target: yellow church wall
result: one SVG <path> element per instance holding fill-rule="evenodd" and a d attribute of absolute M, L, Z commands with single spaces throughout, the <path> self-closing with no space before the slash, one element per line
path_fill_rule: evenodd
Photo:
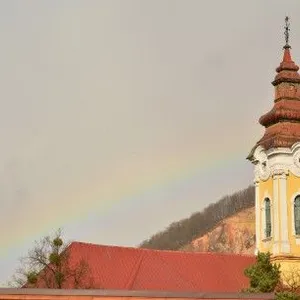
<path fill-rule="evenodd" d="M 281 277 L 283 281 L 283 282 L 287 283 L 292 281 L 296 282 L 300 282 L 300 265 L 299 260 L 296 256 L 296 258 L 291 258 L 284 256 L 278 256 L 271 259 L 272 263 L 275 263 L 280 265 Z"/>
<path fill-rule="evenodd" d="M 295 236 L 294 230 L 293 226 L 294 226 L 293 205 L 293 201 L 298 194 L 300 194 L 300 178 L 296 176 L 290 172 L 287 177 L 287 202 L 288 218 L 289 222 L 288 227 L 288 232 L 289 240 L 291 248 L 291 252 L 290 250 L 291 255 L 300 256 L 300 236 Z"/>
<path fill-rule="evenodd" d="M 288 240 L 290 245 L 290 249 L 289 253 L 283 253 L 281 244 L 282 238 L 282 229 L 279 225 L 278 238 L 279 245 L 277 254 L 273 254 L 272 259 L 272 263 L 279 263 L 283 280 L 286 281 L 296 277 L 297 275 L 300 282 L 300 236 L 295 236 L 293 226 L 294 226 L 293 205 L 293 201 L 298 194 L 300 195 L 300 178 L 291 173 L 289 173 L 286 178 L 286 190 L 280 183 L 280 179 L 271 176 L 268 180 L 259 182 L 259 207 L 255 209 L 260 216 L 260 230 L 261 240 L 257 242 L 257 247 L 259 251 L 273 253 L 274 247 L 274 233 L 276 224 L 274 224 L 274 217 L 280 225 L 283 217 L 282 214 L 283 212 L 281 206 L 280 196 L 284 190 L 286 194 L 287 216 L 288 223 L 286 229 L 288 233 Z M 264 239 L 265 232 L 264 215 L 264 200 L 267 196 L 271 201 L 271 209 L 272 231 L 271 238 Z M 274 192 L 279 196 L 277 210 L 274 206 Z M 276 186 L 278 187 L 278 191 L 273 191 Z"/>
<path fill-rule="evenodd" d="M 273 204 L 272 206 L 273 196 L 273 181 L 271 177 L 268 180 L 264 181 L 261 180 L 259 183 L 259 208 L 256 208 L 256 213 L 259 213 L 260 217 L 260 236 L 262 237 L 261 241 L 257 241 L 257 247 L 260 252 L 272 252 L 273 244 L 273 240 L 272 235 L 269 239 L 264 239 L 265 233 L 265 227 L 262 208 L 264 207 L 264 200 L 266 197 L 270 198 L 271 204 L 271 219 L 273 224 L 274 208 Z"/>

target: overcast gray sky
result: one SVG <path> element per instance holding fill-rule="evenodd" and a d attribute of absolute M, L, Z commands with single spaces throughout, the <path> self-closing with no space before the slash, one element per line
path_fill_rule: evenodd
<path fill-rule="evenodd" d="M 300 2 L 275 0 L 228 1 L 174 0 L 71 0 L 31 1 L 1 0 L 0 5 L 0 137 L 1 141 L 0 154 L 0 282 L 5 283 L 17 266 L 17 259 L 26 252 L 35 240 L 59 227 L 64 227 L 66 238 L 96 243 L 134 246 L 170 223 L 201 209 L 225 195 L 246 187 L 252 182 L 252 166 L 244 159 L 264 130 L 256 123 L 259 116 L 271 108 L 273 97 L 272 81 L 282 56 L 284 18 L 287 13 L 291 18 L 291 41 L 294 60 L 300 63 Z"/>

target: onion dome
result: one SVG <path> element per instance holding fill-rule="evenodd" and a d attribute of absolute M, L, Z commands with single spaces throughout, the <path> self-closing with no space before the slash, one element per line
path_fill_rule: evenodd
<path fill-rule="evenodd" d="M 265 127 L 265 131 L 264 136 L 260 139 L 252 150 L 247 158 L 251 160 L 255 148 L 260 145 L 266 150 L 271 148 L 286 147 L 290 147 L 295 143 L 300 141 L 300 76 L 298 72 L 299 68 L 292 59 L 290 50 L 291 48 L 288 42 L 288 27 L 286 27 L 286 44 L 283 48 L 284 52 L 282 61 L 276 70 L 277 74 L 273 82 L 272 83 L 275 89 L 275 96 L 273 108 L 259 119 L 259 123 Z"/>

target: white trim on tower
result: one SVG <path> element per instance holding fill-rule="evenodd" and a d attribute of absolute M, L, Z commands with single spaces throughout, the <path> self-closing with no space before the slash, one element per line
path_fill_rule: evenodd
<path fill-rule="evenodd" d="M 279 195 L 279 188 L 278 175 L 274 175 L 273 178 L 273 225 L 272 223 L 273 231 L 273 254 L 278 254 L 279 252 L 279 242 L 280 244 L 279 235 L 279 228 L 280 224 L 279 223 L 278 217 L 279 211 L 278 213 Z"/>
<path fill-rule="evenodd" d="M 255 220 L 256 228 L 255 226 L 256 232 L 256 242 L 255 255 L 257 255 L 260 247 L 261 239 L 261 226 L 260 222 L 261 218 L 260 201 L 259 194 L 259 182 L 257 181 L 254 182 L 255 188 Z"/>
<path fill-rule="evenodd" d="M 283 172 L 282 174 L 278 176 L 279 184 L 279 199 L 280 219 L 281 222 L 280 226 L 281 240 L 281 252 L 284 253 L 290 253 L 290 244 L 288 236 L 288 219 L 287 198 L 287 175 Z"/>

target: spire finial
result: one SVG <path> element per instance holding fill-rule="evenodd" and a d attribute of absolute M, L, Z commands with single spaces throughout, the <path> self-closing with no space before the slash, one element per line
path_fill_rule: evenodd
<path fill-rule="evenodd" d="M 284 30 L 285 39 L 286 45 L 285 43 L 284 49 L 291 48 L 291 46 L 289 44 L 289 37 L 290 25 L 289 18 L 287 15 L 285 18 L 285 32 Z"/>

